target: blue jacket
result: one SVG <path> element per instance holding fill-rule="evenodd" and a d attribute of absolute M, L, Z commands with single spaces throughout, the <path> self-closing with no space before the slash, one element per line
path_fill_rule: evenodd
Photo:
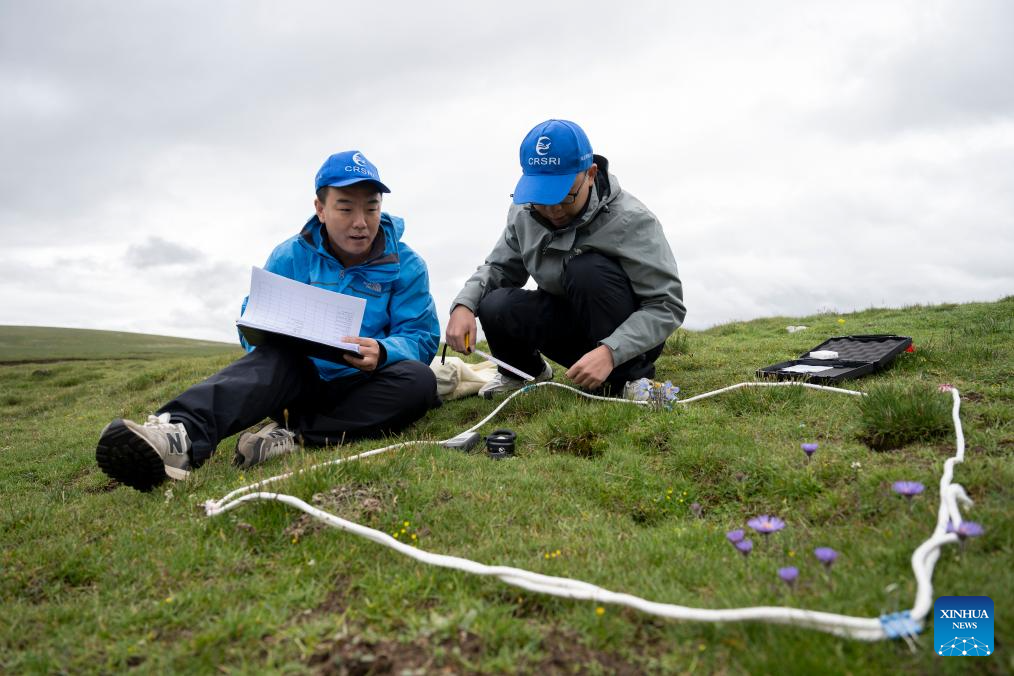
<path fill-rule="evenodd" d="M 428 271 L 424 262 L 401 238 L 404 231 L 404 220 L 382 213 L 374 252 L 366 262 L 346 268 L 330 253 L 324 243 L 324 226 L 315 215 L 306 223 L 301 232 L 278 245 L 270 255 L 264 267 L 268 271 L 311 285 L 362 298 L 367 301 L 360 336 L 377 339 L 387 353 L 382 365 L 405 360 L 416 360 L 429 365 L 436 353 L 440 338 L 440 328 L 433 299 L 429 289 Z M 331 380 L 360 373 L 349 365 L 312 358 L 322 379 Z M 240 335 L 241 344 L 249 351 L 253 349 Z M 248 303 L 244 298 L 243 311 Z"/>

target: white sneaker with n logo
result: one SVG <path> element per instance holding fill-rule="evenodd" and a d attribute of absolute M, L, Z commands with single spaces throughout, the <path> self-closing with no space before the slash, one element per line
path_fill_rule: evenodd
<path fill-rule="evenodd" d="M 148 491 L 169 478 L 182 481 L 189 476 L 191 443 L 182 423 L 171 423 L 169 412 L 158 416 L 151 415 L 143 425 L 124 419 L 115 419 L 102 431 L 96 451 L 97 463 L 104 473 L 122 483 L 142 491 Z"/>

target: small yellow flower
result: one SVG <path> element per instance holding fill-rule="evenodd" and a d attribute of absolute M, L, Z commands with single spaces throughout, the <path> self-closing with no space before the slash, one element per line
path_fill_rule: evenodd
<path fill-rule="evenodd" d="M 699 652 L 704 652 L 706 649 L 706 645 L 703 643 L 702 643 L 698 645 L 698 648 Z"/>
<path fill-rule="evenodd" d="M 400 532 L 402 533 L 400 534 L 404 534 L 406 533 L 406 529 L 404 528 L 402 528 Z"/>
<path fill-rule="evenodd" d="M 597 606 L 595 610 L 596 615 L 602 617 L 605 613 L 605 608 L 601 606 Z"/>
<path fill-rule="evenodd" d="M 561 554 L 561 550 L 557 549 L 555 552 L 556 556 L 559 556 Z"/>
<path fill-rule="evenodd" d="M 547 559 L 551 558 L 550 557 L 550 555 L 548 552 L 544 554 L 544 558 Z"/>
<path fill-rule="evenodd" d="M 164 599 L 164 602 L 168 604 L 169 604 L 174 602 L 174 598 L 171 596 L 169 596 Z"/>
<path fill-rule="evenodd" d="M 403 524 L 404 527 L 409 527 L 410 523 L 409 521 L 404 521 Z"/>
<path fill-rule="evenodd" d="M 417 536 L 414 532 L 412 535 L 411 533 L 411 538 L 413 541 L 417 540 Z"/>
<path fill-rule="evenodd" d="M 789 550 L 788 552 L 788 556 L 791 557 L 795 557 L 795 551 L 793 550 Z"/>
<path fill-rule="evenodd" d="M 842 325 L 846 323 L 846 320 L 842 318 L 839 318 L 836 322 L 840 325 Z"/>

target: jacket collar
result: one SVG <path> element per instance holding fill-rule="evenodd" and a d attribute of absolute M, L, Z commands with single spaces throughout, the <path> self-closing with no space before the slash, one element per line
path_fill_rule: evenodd
<path fill-rule="evenodd" d="M 377 235 L 373 242 L 369 256 L 365 262 L 350 268 L 369 267 L 388 265 L 398 266 L 400 260 L 398 243 L 397 230 L 390 216 L 386 213 L 382 213 L 380 225 Z M 314 214 L 306 223 L 299 234 L 302 243 L 319 255 L 342 265 L 332 251 L 326 237 L 324 225 Z"/>

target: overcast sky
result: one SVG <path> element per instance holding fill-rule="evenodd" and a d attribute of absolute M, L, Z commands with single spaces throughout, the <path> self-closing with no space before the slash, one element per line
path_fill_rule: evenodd
<path fill-rule="evenodd" d="M 1014 2 L 819 2 L 263 2 L 39 2 L 0 2 L 0 323 L 86 327 L 230 340 L 252 265 L 262 265 L 275 245 L 297 232 L 312 212 L 314 174 L 329 153 L 354 148 L 364 151 L 391 190 L 383 208 L 406 219 L 406 240 L 426 259 L 442 323 L 457 290 L 497 241 L 519 172 L 518 145 L 532 125 L 554 116 L 579 122 L 624 188 L 646 203 L 663 222 L 684 282 L 688 329 L 754 317 L 994 299 L 1014 293 Z"/>

